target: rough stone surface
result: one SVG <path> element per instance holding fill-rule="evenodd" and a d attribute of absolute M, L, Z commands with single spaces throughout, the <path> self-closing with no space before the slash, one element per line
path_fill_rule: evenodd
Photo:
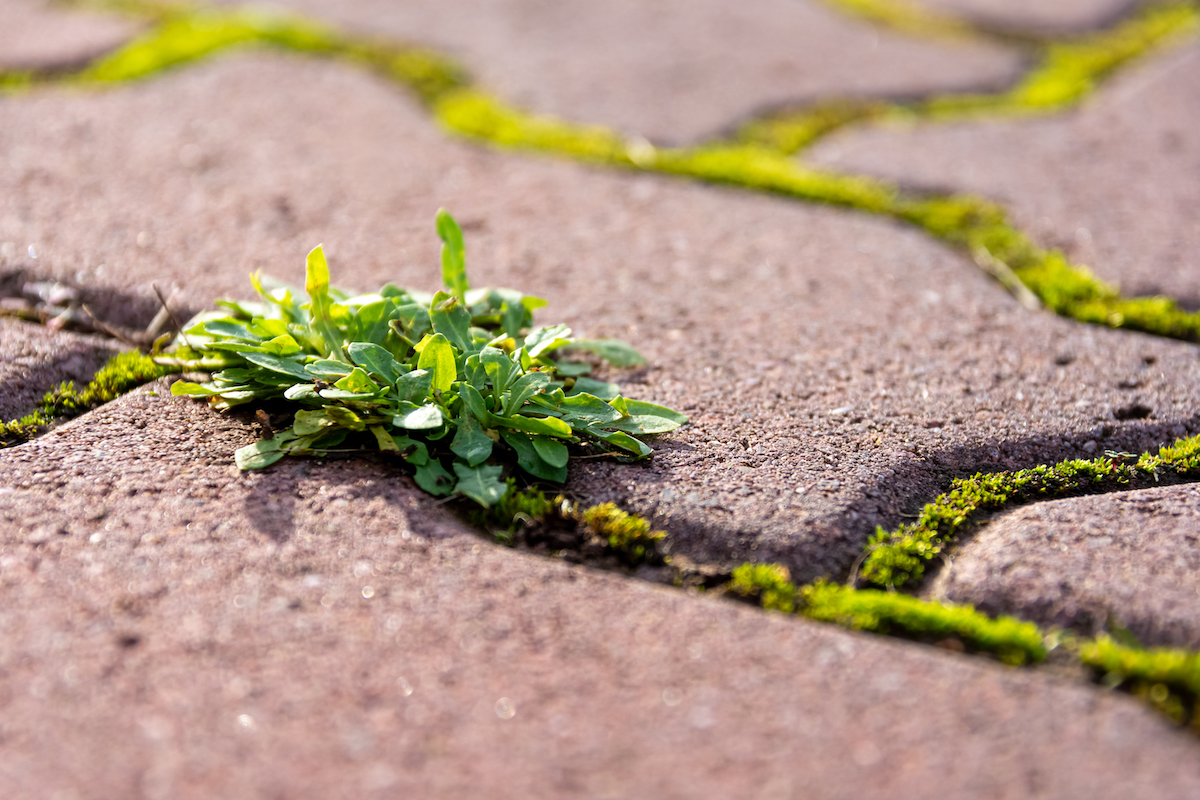
<path fill-rule="evenodd" d="M 79 387 L 86 385 L 94 373 L 114 352 L 112 341 L 104 338 L 51 330 L 39 325 L 0 317 L 0 421 L 6 422 L 30 412 L 46 392 L 64 381 L 72 381 Z"/>
<path fill-rule="evenodd" d="M 537 0 L 475 0 L 468 2 L 357 0 L 333 4 L 310 0 L 287 0 L 286 6 L 350 29 L 433 45 L 461 60 L 488 90 L 520 106 L 582 122 L 600 123 L 659 142 L 689 141 L 719 132 L 738 118 L 762 108 L 832 94 L 902 94 L 1004 83 L 1016 74 L 1020 63 L 1013 53 L 988 44 L 928 42 L 871 29 L 811 0 L 762 0 L 749 6 L 714 0 L 624 0 L 557 2 Z"/>
<path fill-rule="evenodd" d="M 107 15 L 73 12 L 54 8 L 51 3 L 38 0 L 0 0 L 0 68 L 39 69 L 75 66 L 123 43 L 137 31 L 140 26 L 129 20 Z"/>
<path fill-rule="evenodd" d="M 1125 293 L 1136 295 L 1163 293 L 1182 300 L 1188 307 L 1200 308 L 1200 227 L 1194 223 L 1200 210 L 1200 184 L 1193 178 L 1200 170 L 1200 106 L 1194 101 L 1200 92 L 1200 49 L 1194 43 L 1148 60 L 1111 81 L 1080 111 L 1043 119 L 851 131 L 829 139 L 805 155 L 816 163 L 852 172 L 864 172 L 914 185 L 981 194 L 1006 204 L 1018 224 L 1045 245 L 1063 249 L 1075 262 L 1089 265 L 1103 279 L 1118 282 Z"/>
<path fill-rule="evenodd" d="M 931 587 L 933 595 L 975 604 L 991 613 L 1016 613 L 1025 618 L 1091 633 L 1105 629 L 1110 617 L 1130 630 L 1146 644 L 1200 648 L 1200 496 L 1195 486 L 1176 486 L 1043 503 L 1006 514 L 985 527 L 953 557 L 953 567 L 945 568 Z"/>
<path fill-rule="evenodd" d="M 240 475 L 226 461 L 227 448 L 252 440 L 252 426 L 168 395 L 160 381 L 0 457 L 0 575 L 6 600 L 0 607 L 1 795 L 14 800 L 70 795 L 104 797 L 474 797 L 485 784 L 491 797 L 694 797 L 698 794 L 775 797 L 1182 797 L 1200 792 L 1195 743 L 1131 699 L 922 647 L 849 633 L 505 550 L 471 535 L 387 464 L 291 462 L 267 473 Z"/>
<path fill-rule="evenodd" d="M 1056 0 L 1052 3 L 1035 0 L 923 0 L 922 5 L 937 9 L 961 14 L 967 18 L 1008 29 L 1027 31 L 1056 33 L 1094 28 L 1105 25 L 1139 3 L 1128 0 Z"/>
<path fill-rule="evenodd" d="M 645 351 L 650 367 L 616 376 L 630 395 L 684 409 L 694 424 L 662 439 L 653 463 L 627 466 L 597 460 L 575 470 L 572 489 L 588 499 L 618 501 L 669 528 L 678 552 L 708 561 L 780 558 L 803 579 L 844 573 L 878 523 L 891 526 L 944 488 L 952 475 L 1085 455 L 1087 441 L 1138 451 L 1181 436 L 1195 425 L 1200 366 L 1195 346 L 1091 327 L 1024 310 L 969 262 L 913 231 L 863 216 L 670 180 L 599 172 L 562 163 L 493 153 L 444 139 L 403 95 L 370 76 L 334 65 L 260 55 L 236 56 L 100 96 L 41 95 L 6 101 L 6 114 L 16 122 L 40 120 L 37 136 L 20 124 L 0 130 L 0 141 L 24 155 L 0 170 L 0 183 L 41 187 L 12 196 L 5 211 L 19 243 L 37 242 L 40 269 L 148 296 L 150 283 L 186 287 L 185 303 L 203 309 L 216 297 L 248 295 L 247 272 L 257 269 L 300 283 L 304 252 L 324 241 L 337 282 L 365 290 L 387 282 L 436 289 L 438 243 L 430 221 L 439 204 L 451 208 L 465 224 L 471 277 L 477 285 L 515 286 L 550 300 L 543 321 L 566 321 L 588 335 L 627 337 Z M 1139 403 L 1152 410 L 1149 418 L 1116 422 L 1112 411 Z M 12 267 L 31 267 L 19 249 Z"/>

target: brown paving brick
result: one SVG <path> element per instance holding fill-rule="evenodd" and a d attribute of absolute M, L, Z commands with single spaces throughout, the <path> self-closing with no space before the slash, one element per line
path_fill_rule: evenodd
<path fill-rule="evenodd" d="M 135 34 L 140 26 L 132 21 L 112 16 L 64 10 L 42 0 L 0 0 L 0 68 L 41 69 L 74 66 L 118 46 Z"/>
<path fill-rule="evenodd" d="M 1104 87 L 1082 110 L 1045 119 L 850 131 L 818 145 L 808 156 L 816 162 L 843 170 L 868 173 L 912 184 L 977 193 L 1006 203 L 1017 222 L 1044 244 L 1060 248 L 1130 294 L 1164 293 L 1184 300 L 1191 308 L 1200 304 L 1200 227 L 1194 223 L 1200 208 L 1200 184 L 1194 179 L 1200 167 L 1200 108 L 1194 100 L 1200 90 L 1200 48 L 1193 43 L 1144 62 Z"/>
<path fill-rule="evenodd" d="M 749 6 L 718 0 L 629 0 L 560 3 L 541 0 L 388 2 L 384 0 L 357 0 L 333 4 L 306 0 L 289 0 L 284 5 L 351 29 L 433 45 L 457 57 L 490 90 L 511 103 L 582 122 L 600 123 L 657 141 L 681 142 L 713 134 L 759 108 L 830 94 L 901 93 L 990 85 L 1010 80 L 1020 67 L 1016 54 L 987 44 L 931 43 L 876 30 L 811 0 L 762 0 Z"/>
<path fill-rule="evenodd" d="M 845 572 L 877 524 L 891 525 L 945 488 L 951 475 L 1084 456 L 1087 441 L 1138 451 L 1196 429 L 1197 347 L 1026 312 L 964 259 L 909 230 L 863 216 L 725 190 L 489 152 L 445 139 L 402 94 L 369 76 L 332 65 L 280 57 L 237 56 L 102 95 L 43 93 L 3 102 L 9 119 L 42 121 L 36 136 L 20 125 L 0 128 L 0 143 L 23 155 L 0 166 L 0 185 L 16 187 L 0 213 L 15 241 L 38 243 L 42 270 L 149 297 L 149 283 L 187 287 L 182 303 L 201 309 L 221 295 L 247 296 L 246 273 L 259 268 L 299 283 L 304 252 L 324 241 L 337 279 L 352 288 L 373 288 L 388 280 L 433 290 L 438 274 L 432 214 L 440 204 L 451 208 L 467 227 L 468 255 L 475 284 L 512 285 L 548 298 L 545 322 L 566 321 L 587 334 L 634 338 L 650 360 L 647 370 L 619 376 L 629 395 L 684 408 L 694 424 L 661 439 L 654 462 L 629 466 L 595 460 L 575 470 L 571 487 L 586 498 L 618 500 L 671 530 L 677 551 L 705 560 L 782 559 L 802 578 Z M 1152 409 L 1148 419 L 1116 422 L 1112 411 L 1138 402 Z"/>
<path fill-rule="evenodd" d="M 241 476 L 224 458 L 228 449 L 254 438 L 253 426 L 170 396 L 161 381 L 87 415 L 32 443 L 0 453 L 0 639 L 0 792 L 5 798 L 84 797 L 208 798 L 476 797 L 484 786 L 491 797 L 865 797 L 1187 797 L 1200 792 L 1195 741 L 1127 697 L 928 648 L 845 632 L 498 548 L 466 531 L 386 463 L 294 461 L 268 472 Z"/>
<path fill-rule="evenodd" d="M 1110 618 L 1125 626 L 1147 644 L 1200 647 L 1200 579 L 1200 495 L 1196 486 L 1176 486 L 1043 503 L 1008 514 L 986 526 L 955 555 L 952 568 L 944 569 L 930 590 L 936 595 L 971 603 L 992 613 L 1004 613 L 1092 633 L 1105 628 Z"/>

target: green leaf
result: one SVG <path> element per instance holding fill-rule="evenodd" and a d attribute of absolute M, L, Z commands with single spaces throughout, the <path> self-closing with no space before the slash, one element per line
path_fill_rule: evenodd
<path fill-rule="evenodd" d="M 579 349 L 594 353 L 607 361 L 614 366 L 623 367 L 642 365 L 646 363 L 645 358 L 628 344 L 622 341 L 614 339 L 597 339 L 595 340 L 575 340 L 570 343 L 571 349 Z"/>
<path fill-rule="evenodd" d="M 554 466 L 543 459 L 529 436 L 522 432 L 502 430 L 501 435 L 506 443 L 516 452 L 519 467 L 529 474 L 537 478 L 558 483 L 566 482 L 567 470 L 564 466 Z"/>
<path fill-rule="evenodd" d="M 433 404 L 426 404 L 393 417 L 392 423 L 397 427 L 412 430 L 426 430 L 440 427 L 444 422 L 444 417 L 440 408 Z"/>
<path fill-rule="evenodd" d="M 456 461 L 452 466 L 459 479 L 453 490 L 474 500 L 485 508 L 499 501 L 507 491 L 507 484 L 500 479 L 502 467 L 482 465 L 474 467 Z"/>
<path fill-rule="evenodd" d="M 371 380 L 366 371 L 359 367 L 355 367 L 350 374 L 334 383 L 335 387 L 344 391 L 359 394 L 373 394 L 379 392 L 380 387 Z"/>
<path fill-rule="evenodd" d="M 501 393 L 508 389 L 511 381 L 515 379 L 513 361 L 504 351 L 493 347 L 484 347 L 479 353 L 480 359 L 496 393 Z"/>
<path fill-rule="evenodd" d="M 393 384 L 404 371 L 389 351 L 383 347 L 369 342 L 354 342 L 347 347 L 347 352 L 351 360 L 357 365 L 380 377 L 387 384 Z"/>
<path fill-rule="evenodd" d="M 312 376 L 326 380 L 333 379 L 339 379 L 347 375 L 352 371 L 352 367 L 343 362 L 326 359 L 320 359 L 308 364 L 304 367 L 305 371 Z"/>
<path fill-rule="evenodd" d="M 283 334 L 267 341 L 262 344 L 263 351 L 271 354 L 283 356 L 292 355 L 302 351 L 303 349 L 291 335 Z"/>
<path fill-rule="evenodd" d="M 625 398 L 625 407 L 629 414 L 637 416 L 653 416 L 674 422 L 678 425 L 686 424 L 689 420 L 687 415 L 662 406 L 643 401 L 633 400 Z"/>
<path fill-rule="evenodd" d="M 620 395 L 620 388 L 617 384 L 599 381 L 584 377 L 576 378 L 574 387 L 567 394 L 572 395 L 586 393 L 608 401 Z"/>
<path fill-rule="evenodd" d="M 185 396 L 202 398 L 220 394 L 220 390 L 211 384 L 202 384 L 180 380 L 171 384 L 171 394 L 175 396 Z"/>
<path fill-rule="evenodd" d="M 551 417 L 543 418 L 535 418 L 518 415 L 504 417 L 494 416 L 492 422 L 499 427 L 504 427 L 536 434 L 561 437 L 570 437 L 572 433 L 571 426 L 559 419 Z"/>
<path fill-rule="evenodd" d="M 438 210 L 436 218 L 437 232 L 444 244 L 441 253 L 443 284 L 465 305 L 468 288 L 465 266 L 465 247 L 461 230 L 449 212 L 443 208 Z"/>
<path fill-rule="evenodd" d="M 634 415 L 614 423 L 608 423 L 604 426 L 633 434 L 645 435 L 662 433 L 677 429 L 681 424 L 662 417 L 646 415 Z"/>
<path fill-rule="evenodd" d="M 249 332 L 264 339 L 274 339 L 281 336 L 289 334 L 288 326 L 286 321 L 278 319 L 266 319 L 261 317 L 261 315 L 256 315 L 247 327 Z"/>
<path fill-rule="evenodd" d="M 324 412 L 339 425 L 355 431 L 361 431 L 365 429 L 366 423 L 353 411 L 345 407 L 333 405 L 325 406 Z"/>
<path fill-rule="evenodd" d="M 588 423 L 608 423 L 617 421 L 622 417 L 621 412 L 614 408 L 608 403 L 593 395 L 583 393 L 563 398 L 558 407 L 559 411 L 563 414 L 562 419 L 569 422 L 578 420 Z"/>
<path fill-rule="evenodd" d="M 471 319 L 470 314 L 462 305 L 458 298 L 440 291 L 433 298 L 429 317 L 433 330 L 446 338 L 465 354 L 470 354 L 476 350 L 470 331 Z"/>
<path fill-rule="evenodd" d="M 547 328 L 534 328 L 526 338 L 523 346 L 528 354 L 535 359 L 545 353 L 549 353 L 559 347 L 572 343 L 569 338 L 571 330 L 564 325 L 558 325 Z"/>
<path fill-rule="evenodd" d="M 448 472 L 437 459 L 430 459 L 426 463 L 416 466 L 414 478 L 419 487 L 430 494 L 437 496 L 443 496 L 451 494 L 455 489 L 454 477 Z"/>
<path fill-rule="evenodd" d="M 370 425 L 368 428 L 375 438 L 381 452 L 392 452 L 399 453 L 400 449 L 394 438 L 386 430 L 382 425 Z"/>
<path fill-rule="evenodd" d="M 312 376 L 301 364 L 289 359 L 264 353 L 247 353 L 243 356 L 248 362 L 280 374 L 291 376 L 305 382 L 311 381 Z"/>
<path fill-rule="evenodd" d="M 263 337 L 250 333 L 245 325 L 228 319 L 221 319 L 205 322 L 202 327 L 203 332 L 214 337 L 225 337 L 238 339 L 255 344 L 262 342 Z"/>
<path fill-rule="evenodd" d="M 427 340 L 419 356 L 418 367 L 429 371 L 431 375 L 431 386 L 433 390 L 441 392 L 448 392 L 457 378 L 457 368 L 455 362 L 453 347 L 448 339 L 439 332 Z"/>
<path fill-rule="evenodd" d="M 504 404 L 503 415 L 509 416 L 518 411 L 532 397 L 544 389 L 550 382 L 550 376 L 542 371 L 524 375 L 512 384 L 509 395 Z"/>
<path fill-rule="evenodd" d="M 479 391 L 469 384 L 462 384 L 459 388 L 459 394 L 470 413 L 484 426 L 493 428 L 494 415 L 489 411 L 485 400 Z"/>
<path fill-rule="evenodd" d="M 396 382 L 397 396 L 400 401 L 419 404 L 424 402 L 428 395 L 432 384 L 432 372 L 422 369 L 418 369 L 401 376 Z"/>
<path fill-rule="evenodd" d="M 269 439 L 261 440 L 241 448 L 235 451 L 235 463 L 241 470 L 259 469 L 270 465 L 284 457 L 285 453 L 282 448 L 297 438 L 291 430 L 281 432 Z"/>
<path fill-rule="evenodd" d="M 576 377 L 588 374 L 592 369 L 592 365 L 585 362 L 558 362 L 553 365 L 556 373 L 564 377 Z"/>
<path fill-rule="evenodd" d="M 451 451 L 467 462 L 469 466 L 474 466 L 486 460 L 492 454 L 493 440 L 485 434 L 480 423 L 470 411 L 465 406 L 459 416 L 456 434 L 450 446 Z"/>
<path fill-rule="evenodd" d="M 321 398 L 315 384 L 294 384 L 285 391 L 284 396 L 286 399 L 296 401 L 320 401 Z"/>
<path fill-rule="evenodd" d="M 406 436 L 391 435 L 393 440 L 405 461 L 414 466 L 421 466 L 428 463 L 430 459 L 426 444 L 419 440 L 412 439 Z"/>
<path fill-rule="evenodd" d="M 557 439 L 543 436 L 532 436 L 532 443 L 538 454 L 545 462 L 553 467 L 566 467 L 569 457 L 569 452 L 567 446 Z"/>
<path fill-rule="evenodd" d="M 306 261 L 306 279 L 305 288 L 310 300 L 311 325 L 321 337 L 326 349 L 325 355 L 336 360 L 341 351 L 342 338 L 332 320 L 331 311 L 332 302 L 329 293 L 329 272 L 322 246 L 318 245 L 308 255 Z"/>
<path fill-rule="evenodd" d="M 651 456 L 653 452 L 649 447 L 637 439 L 623 432 L 611 432 L 595 427 L 587 427 L 586 433 L 615 447 L 633 454 L 635 460 Z"/>
<path fill-rule="evenodd" d="M 296 412 L 294 421 L 293 430 L 299 437 L 312 434 L 333 426 L 337 424 L 322 408 L 318 410 L 301 410 Z"/>

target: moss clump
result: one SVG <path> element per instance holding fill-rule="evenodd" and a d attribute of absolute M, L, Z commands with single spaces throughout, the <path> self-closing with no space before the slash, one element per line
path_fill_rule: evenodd
<path fill-rule="evenodd" d="M 730 590 L 743 597 L 757 600 L 765 609 L 793 613 L 796 607 L 797 588 L 791 581 L 789 570 L 785 566 L 777 564 L 748 564 L 734 568 L 729 586 Z"/>
<path fill-rule="evenodd" d="M 627 561 L 635 565 L 646 561 L 650 555 L 655 553 L 659 544 L 666 536 L 665 531 L 652 531 L 649 521 L 639 516 L 629 514 L 621 510 L 614 503 L 603 503 L 586 508 L 578 517 L 591 531 L 605 539 L 612 550 L 623 555 Z"/>
<path fill-rule="evenodd" d="M 1172 648 L 1141 649 L 1120 644 L 1108 635 L 1102 635 L 1093 641 L 1083 643 L 1079 650 L 1079 659 L 1086 665 L 1096 670 L 1106 685 L 1123 688 L 1139 697 L 1179 724 L 1189 723 L 1200 734 L 1200 654 Z"/>
<path fill-rule="evenodd" d="M 776 112 L 751 120 L 738 128 L 735 140 L 740 143 L 764 146 L 785 155 L 795 154 L 837 129 L 883 117 L 890 111 L 891 105 L 885 101 L 871 100 L 840 99 L 816 103 L 803 108 Z"/>
<path fill-rule="evenodd" d="M 1006 663 L 1013 665 L 1043 661 L 1046 656 L 1043 632 L 1034 624 L 1005 616 L 990 618 L 969 605 L 929 602 L 911 596 L 874 590 L 857 590 L 852 587 L 822 582 L 800 588 L 801 614 L 812 619 L 838 624 L 844 627 L 884 634 L 891 633 L 926 640 L 956 639 L 970 649 L 994 654 Z"/>
<path fill-rule="evenodd" d="M 518 490 L 515 479 L 508 478 L 506 492 L 500 500 L 488 507 L 481 507 L 473 503 L 467 515 L 470 522 L 477 527 L 490 531 L 501 543 L 512 544 L 517 530 L 529 524 L 540 523 L 552 517 L 562 518 L 571 508 L 561 495 L 549 500 L 541 490 L 533 487 Z"/>
<path fill-rule="evenodd" d="M 963 530 L 977 521 L 981 514 L 1036 501 L 1108 491 L 1128 486 L 1134 481 L 1156 479 L 1164 471 L 1187 479 L 1200 475 L 1200 435 L 1182 439 L 1154 454 L 1144 453 L 1133 464 L 1106 457 L 1089 460 L 1073 460 L 1016 471 L 976 475 L 953 481 L 950 491 L 925 506 L 917 520 L 889 532 L 879 528 L 869 542 L 861 574 L 864 579 L 879 586 L 897 587 L 921 578 L 926 563 L 937 555 Z"/>
<path fill-rule="evenodd" d="M 95 375 L 90 383 L 81 391 L 76 390 L 71 382 L 64 383 L 45 395 L 37 408 L 29 415 L 0 425 L 0 447 L 7 447 L 22 443 L 35 437 L 57 421 L 74 417 L 114 399 L 136 387 L 175 370 L 156 364 L 149 356 L 134 351 L 119 354 L 110 359 Z"/>

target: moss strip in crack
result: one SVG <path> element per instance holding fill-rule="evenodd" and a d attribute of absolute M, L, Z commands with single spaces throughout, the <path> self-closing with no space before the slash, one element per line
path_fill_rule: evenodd
<path fill-rule="evenodd" d="M 917 520 L 889 532 L 879 528 L 869 541 L 861 572 L 862 578 L 879 586 L 898 587 L 920 579 L 928 561 L 935 557 L 964 530 L 977 523 L 984 514 L 1037 501 L 1111 491 L 1139 483 L 1152 483 L 1164 472 L 1188 479 L 1200 478 L 1200 439 L 1199 435 L 1182 439 L 1154 454 L 1144 453 L 1133 464 L 1109 457 L 1086 460 L 1072 460 L 1017 471 L 975 475 L 969 478 L 955 480 L 950 491 L 925 506 Z"/>
<path fill-rule="evenodd" d="M 1079 658 L 1082 663 L 1097 671 L 1103 684 L 1122 688 L 1136 695 L 1179 724 L 1190 723 L 1194 732 L 1200 733 L 1200 654 L 1183 650 L 1170 648 L 1141 649 L 1122 645 L 1105 634 L 1092 641 L 1084 642 L 1079 649 Z"/>
<path fill-rule="evenodd" d="M 1200 5 L 1194 2 L 1169 2 L 1143 6 L 1109 29 L 1071 38 L 1035 45 L 1034 65 L 1013 87 L 994 92 L 946 93 L 911 101 L 858 98 L 823 100 L 801 108 L 777 110 L 750 120 L 738 127 L 735 141 L 769 147 L 787 155 L 795 154 L 832 132 L 852 125 L 883 121 L 945 121 L 1046 115 L 1073 107 L 1092 94 L 1101 83 L 1121 67 L 1180 38 L 1200 31 Z M 837 5 L 876 7 L 882 5 L 875 0 L 834 0 Z M 902 28 L 915 31 L 919 25 Z"/>
<path fill-rule="evenodd" d="M 9 447 L 32 439 L 56 422 L 74 417 L 114 399 L 138 386 L 169 373 L 173 369 L 157 365 L 149 356 L 133 351 L 117 354 L 103 366 L 83 390 L 76 390 L 73 383 L 68 382 L 47 393 L 34 411 L 24 417 L 0 425 L 0 447 Z"/>
<path fill-rule="evenodd" d="M 858 17 L 872 23 L 901 33 L 919 36 L 925 38 L 958 40 L 972 37 L 978 34 L 974 25 L 961 18 L 931 10 L 909 0 L 822 0 L 828 5 L 847 15 Z"/>
<path fill-rule="evenodd" d="M 1043 661 L 1046 657 L 1045 635 L 1036 625 L 1009 617 L 990 618 L 968 605 L 928 602 L 911 596 L 874 590 L 863 590 L 822 581 L 798 588 L 791 584 L 787 568 L 776 564 L 744 564 L 734 570 L 729 589 L 742 596 L 758 599 L 765 608 L 791 613 L 795 611 L 808 618 L 856 630 L 897 635 L 924 641 L 956 640 L 970 650 L 994 654 L 1005 663 L 1016 665 Z"/>

